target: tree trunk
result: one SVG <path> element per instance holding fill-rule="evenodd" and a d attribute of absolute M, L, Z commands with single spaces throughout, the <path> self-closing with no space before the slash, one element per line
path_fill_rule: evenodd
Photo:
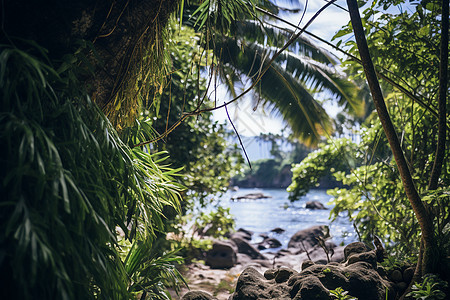
<path fill-rule="evenodd" d="M 356 0 L 347 0 L 349 10 L 352 24 L 357 44 L 367 79 L 376 109 L 391 149 L 401 177 L 405 192 L 410 202 L 419 224 L 421 228 L 424 245 L 424 257 L 423 272 L 428 273 L 433 271 L 435 267 L 432 258 L 431 251 L 435 249 L 434 244 L 434 235 L 432 222 L 416 189 L 407 163 L 394 127 L 391 120 L 385 104 L 381 90 L 369 52 Z"/>
<path fill-rule="evenodd" d="M 21 44 L 15 37 L 27 40 L 31 40 L 48 50 L 48 56 L 53 60 L 63 60 L 64 55 L 71 55 L 81 47 L 85 50 L 81 56 L 85 58 L 74 63 L 90 70 L 84 73 L 85 77 L 81 79 L 84 83 L 90 95 L 101 108 L 105 109 L 128 81 L 137 80 L 134 76 L 142 65 L 145 51 L 150 45 L 154 45 L 150 56 L 154 56 L 161 45 L 155 45 L 158 41 L 161 43 L 161 32 L 167 23 L 170 15 L 175 11 L 179 0 L 128 0 L 106 1 L 80 0 L 76 1 L 66 0 L 38 1 L 22 0 L 2 1 L 2 34 L 0 38 L 0 43 L 8 43 Z M 130 111 L 121 112 L 121 114 L 130 114 Z M 19 46 L 30 48 L 27 44 Z"/>

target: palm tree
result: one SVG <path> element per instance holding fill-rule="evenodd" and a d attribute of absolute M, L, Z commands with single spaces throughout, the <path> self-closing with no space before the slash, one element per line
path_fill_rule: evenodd
<path fill-rule="evenodd" d="M 192 26 L 203 33 L 205 48 L 212 50 L 215 60 L 214 71 L 226 85 L 232 96 L 237 98 L 236 83 L 254 86 L 255 106 L 259 104 L 270 109 L 273 113 L 281 115 L 290 126 L 295 136 L 306 144 L 315 145 L 321 137 L 332 132 L 332 122 L 321 104 L 315 97 L 319 92 L 335 99 L 349 111 L 355 114 L 362 114 L 364 105 L 363 101 L 357 98 L 358 87 L 335 69 L 338 59 L 326 50 L 317 46 L 301 34 L 294 42 L 290 41 L 295 32 L 280 27 L 273 23 L 274 17 L 281 9 L 272 1 L 255 1 L 258 6 L 254 6 L 248 1 L 239 0 L 227 1 L 214 1 L 210 0 L 185 9 L 185 24 Z M 279 51 L 289 42 L 290 44 L 284 52 Z"/>

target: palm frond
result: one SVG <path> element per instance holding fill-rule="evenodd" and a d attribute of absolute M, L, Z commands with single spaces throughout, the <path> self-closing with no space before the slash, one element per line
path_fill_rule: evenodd
<path fill-rule="evenodd" d="M 270 103 L 283 117 L 289 124 L 296 135 L 304 142 L 310 144 L 316 144 L 325 132 L 331 132 L 332 128 L 329 118 L 325 111 L 317 101 L 315 101 L 310 92 L 300 81 L 275 62 L 260 79 L 258 92 L 262 97 L 266 105 Z M 253 47 L 245 47 L 242 53 L 240 43 L 233 39 L 229 39 L 222 46 L 225 50 L 220 58 L 222 62 L 234 67 L 241 74 L 246 74 L 250 79 L 254 81 L 259 79 L 259 71 L 268 64 L 267 53 L 263 52 L 259 52 Z"/>
<path fill-rule="evenodd" d="M 236 30 L 235 35 L 248 44 L 253 43 L 262 45 L 266 45 L 278 48 L 282 47 L 292 38 L 293 32 L 285 29 L 279 28 L 271 24 L 263 23 L 253 20 L 245 20 L 236 23 Z M 304 36 L 300 36 L 288 49 L 291 53 L 295 53 L 298 55 L 310 58 L 320 63 L 330 65 L 334 65 L 338 62 L 338 58 L 323 48 L 316 46 L 311 40 Z"/>

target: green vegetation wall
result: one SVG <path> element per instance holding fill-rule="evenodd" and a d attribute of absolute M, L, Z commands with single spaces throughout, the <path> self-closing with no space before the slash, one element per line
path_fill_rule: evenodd
<path fill-rule="evenodd" d="M 131 299 L 138 297 L 165 300 L 164 283 L 176 284 L 179 279 L 171 264 L 176 258 L 156 245 L 156 238 L 166 230 L 164 208 L 170 206 L 178 212 L 180 186 L 171 179 L 172 169 L 158 165 L 159 155 L 150 155 L 141 148 L 130 149 L 121 139 L 117 131 L 135 119 L 142 98 L 129 96 L 139 91 L 141 95 L 153 95 L 163 83 L 163 52 L 161 35 L 169 15 L 175 9 L 176 1 L 4 1 L 2 5 L 2 30 L 0 52 L 0 151 L 2 155 L 0 159 L 0 271 L 3 275 L 0 299 Z M 147 92 L 139 88 L 136 74 L 142 70 L 153 71 L 154 77 L 149 79 Z M 154 55 L 144 64 L 136 64 L 142 60 L 144 52 Z"/>

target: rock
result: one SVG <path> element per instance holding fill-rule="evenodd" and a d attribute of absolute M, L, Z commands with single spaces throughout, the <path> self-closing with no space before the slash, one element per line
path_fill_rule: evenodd
<path fill-rule="evenodd" d="M 201 291 L 189 291 L 180 299 L 183 300 L 217 300 L 217 298 L 205 292 Z"/>
<path fill-rule="evenodd" d="M 253 232 L 248 230 L 242 229 L 244 228 L 239 228 L 237 231 L 231 234 L 230 234 L 229 238 L 232 239 L 234 237 L 236 237 L 244 239 L 250 241 L 252 238 Z"/>
<path fill-rule="evenodd" d="M 413 277 L 415 270 L 415 268 L 413 267 L 409 267 L 405 269 L 403 273 L 403 280 L 407 283 L 409 284 L 411 281 Z"/>
<path fill-rule="evenodd" d="M 334 263 L 325 265 L 315 264 L 311 261 L 304 261 L 302 265 L 302 271 L 298 273 L 292 269 L 284 267 L 276 269 L 268 269 L 263 276 L 254 269 L 248 267 L 239 277 L 235 293 L 229 298 L 233 300 L 241 299 L 295 299 L 299 300 L 303 299 L 308 300 L 314 299 L 325 300 L 329 300 L 329 291 L 341 287 L 350 295 L 359 299 L 370 300 L 386 299 L 391 300 L 395 298 L 395 289 L 399 290 L 404 287 L 398 283 L 396 285 L 380 276 L 377 271 L 376 258 L 375 250 L 371 250 L 364 252 L 348 251 L 349 259 L 345 264 Z M 357 250 L 361 247 L 353 247 Z M 352 250 L 351 246 L 348 250 Z"/>
<path fill-rule="evenodd" d="M 249 237 L 250 240 L 251 238 L 254 233 L 253 231 L 248 230 L 241 228 L 240 228 L 236 231 L 242 233 L 243 233 Z"/>
<path fill-rule="evenodd" d="M 237 282 L 235 291 L 229 299 L 234 300 L 248 300 L 271 299 L 288 299 L 289 292 L 289 288 L 285 282 L 281 283 L 276 283 L 274 279 L 268 280 L 264 277 L 255 269 L 250 266 L 243 271 L 239 277 Z"/>
<path fill-rule="evenodd" d="M 352 253 L 348 259 L 347 261 L 347 265 L 350 265 L 357 262 L 365 262 L 371 264 L 371 265 L 375 270 L 377 266 L 377 256 L 375 250 L 361 253 Z"/>
<path fill-rule="evenodd" d="M 330 300 L 329 292 L 323 285 L 318 278 L 313 276 L 309 276 L 304 278 L 304 280 L 295 281 L 290 292 L 290 296 L 294 299 L 323 300 Z"/>
<path fill-rule="evenodd" d="M 212 268 L 219 269 L 224 269 L 233 267 L 237 262 L 237 254 L 236 256 L 237 249 L 234 245 L 228 242 L 220 241 L 213 241 L 212 249 L 207 252 L 206 256 L 205 263 Z"/>
<path fill-rule="evenodd" d="M 268 234 L 262 233 L 258 235 L 264 239 L 268 239 L 270 237 L 267 235 Z"/>
<path fill-rule="evenodd" d="M 305 260 L 305 262 L 304 260 L 301 266 L 301 269 L 302 271 L 309 267 L 314 265 L 315 263 L 313 261 L 309 260 Z"/>
<path fill-rule="evenodd" d="M 294 248 L 298 249 L 302 252 L 310 249 L 318 244 L 318 238 L 324 236 L 323 230 L 326 228 L 323 226 L 314 226 L 309 228 L 301 230 L 295 233 L 291 238 L 288 244 L 288 248 Z"/>
<path fill-rule="evenodd" d="M 307 202 L 306 203 L 306 207 L 307 209 L 320 210 L 325 210 L 327 209 L 321 202 L 317 201 L 309 201 Z"/>
<path fill-rule="evenodd" d="M 231 198 L 231 200 L 235 201 L 244 200 L 255 200 L 269 198 L 273 198 L 269 195 L 266 195 L 262 193 L 248 193 L 248 194 L 241 196 L 236 196 Z"/>
<path fill-rule="evenodd" d="M 269 280 L 274 279 L 278 270 L 279 269 L 270 269 L 266 270 L 263 276 L 267 279 Z"/>
<path fill-rule="evenodd" d="M 328 259 L 330 259 L 330 262 L 341 262 L 343 259 L 343 247 L 338 247 L 333 243 L 328 243 L 327 241 L 326 245 L 329 253 L 328 254 L 328 258 L 326 253 L 323 248 L 317 245 L 311 249 L 308 250 L 309 257 L 306 252 L 301 254 L 306 259 L 311 260 L 316 263 L 322 264 L 326 264 L 328 263 Z"/>
<path fill-rule="evenodd" d="M 280 234 L 285 232 L 285 229 L 279 228 L 281 227 L 277 227 L 273 229 L 272 228 L 271 232 L 276 232 L 274 233 Z"/>
<path fill-rule="evenodd" d="M 265 271 L 264 276 L 267 280 L 269 280 L 273 279 L 278 283 L 286 282 L 292 274 L 297 274 L 297 272 L 296 271 L 290 268 L 286 267 L 282 267 L 274 269 L 269 269 Z"/>
<path fill-rule="evenodd" d="M 405 291 L 408 286 L 408 284 L 404 282 L 399 282 L 395 284 L 395 288 L 397 289 L 398 293 L 399 294 L 403 294 L 404 290 Z"/>
<path fill-rule="evenodd" d="M 267 238 L 262 241 L 262 242 L 258 244 L 258 249 L 262 250 L 272 248 L 278 248 L 282 246 L 281 242 L 274 238 Z"/>
<path fill-rule="evenodd" d="M 287 255 L 291 255 L 294 253 L 290 251 L 292 250 L 286 249 L 280 249 L 277 253 L 278 257 L 279 257 Z"/>
<path fill-rule="evenodd" d="M 355 242 L 348 245 L 344 248 L 344 259 L 346 260 L 353 254 L 361 253 L 366 252 L 371 250 L 370 248 L 363 243 L 361 242 Z"/>
<path fill-rule="evenodd" d="M 292 292 L 302 286 L 306 280 L 310 280 L 316 287 L 308 287 L 322 294 L 323 289 L 329 290 L 341 287 L 354 297 L 359 299 L 370 300 L 386 299 L 386 291 L 385 287 L 389 287 L 388 299 L 394 299 L 394 294 L 392 284 L 380 277 L 378 273 L 372 268 L 372 265 L 364 262 L 358 262 L 348 266 L 340 265 L 312 265 L 290 278 L 288 284 L 293 287 Z M 297 299 L 311 299 L 309 298 L 303 298 L 303 294 L 301 294 L 302 298 Z M 318 279 L 312 282 L 312 278 Z"/>
<path fill-rule="evenodd" d="M 252 245 L 246 240 L 243 239 L 238 237 L 232 237 L 231 239 L 236 245 L 239 253 L 242 253 L 247 255 L 253 259 L 261 259 L 263 260 L 268 259 L 263 255 Z"/>
<path fill-rule="evenodd" d="M 275 282 L 279 283 L 286 282 L 290 277 L 292 275 L 297 273 L 296 271 L 290 268 L 284 267 L 282 267 L 278 269 L 275 274 Z"/>

